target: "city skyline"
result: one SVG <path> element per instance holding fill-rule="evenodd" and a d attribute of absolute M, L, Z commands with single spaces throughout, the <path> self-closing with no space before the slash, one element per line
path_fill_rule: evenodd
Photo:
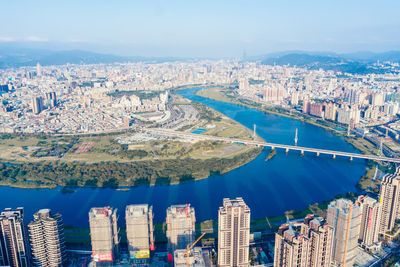
<path fill-rule="evenodd" d="M 151 267 L 305 267 L 400 266 L 400 15 L 400 2 L 392 0 L 282 1 L 236 1 L 132 0 L 8 1 L 1 1 L 0 50 L 0 265 L 15 267 Z"/>
<path fill-rule="evenodd" d="M 258 55 L 273 52 L 291 50 L 350 52 L 370 50 L 376 52 L 398 49 L 400 42 L 399 33 L 400 19 L 395 15 L 400 6 L 398 2 L 386 0 L 378 3 L 373 1 L 354 2 L 338 1 L 331 3 L 316 1 L 298 2 L 294 1 L 276 2 L 264 2 L 260 1 L 244 2 L 211 1 L 197 2 L 169 1 L 168 3 L 156 2 L 120 1 L 116 3 L 100 2 L 81 2 L 19 1 L 15 2 L 7 1 L 0 4 L 1 9 L 12 11 L 4 14 L 4 20 L 9 22 L 0 26 L 0 44 L 7 44 L 15 47 L 21 44 L 39 48 L 79 49 L 130 56 L 222 57 L 238 57 L 245 53 L 249 55 Z"/>

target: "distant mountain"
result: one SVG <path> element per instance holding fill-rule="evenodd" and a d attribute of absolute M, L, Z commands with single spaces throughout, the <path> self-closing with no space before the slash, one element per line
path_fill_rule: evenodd
<path fill-rule="evenodd" d="M 138 61 L 158 63 L 159 62 L 165 62 L 183 60 L 182 58 L 162 57 L 129 57 L 107 54 L 103 54 L 79 50 L 55 51 L 51 50 L 5 47 L 0 47 L 0 68 L 6 68 L 26 66 L 35 66 L 39 61 L 41 65 L 63 65 L 68 63 L 71 64 L 88 64 L 109 63 L 113 63 L 140 62 Z"/>
<path fill-rule="evenodd" d="M 282 53 L 277 56 L 266 57 L 260 61 L 267 65 L 288 65 L 301 67 L 305 67 L 311 69 L 317 69 L 321 68 L 327 70 L 331 70 L 350 73 L 364 74 L 369 73 L 382 73 L 391 71 L 392 70 L 377 68 L 371 64 L 378 61 L 383 62 L 387 61 L 396 62 L 400 62 L 400 51 L 389 51 L 391 52 L 380 53 L 366 52 L 362 52 L 343 54 L 338 54 L 325 52 L 315 53 L 304 52 L 288 53 Z"/>
<path fill-rule="evenodd" d="M 303 54 L 296 53 L 294 54 L 288 54 L 276 57 L 275 57 L 264 59 L 262 63 L 270 65 L 276 64 L 279 65 L 287 65 L 287 64 L 299 66 L 309 66 L 318 65 L 322 63 L 325 64 L 337 64 L 344 61 L 343 60 L 343 59 L 338 57 L 324 56 L 317 55 Z"/>

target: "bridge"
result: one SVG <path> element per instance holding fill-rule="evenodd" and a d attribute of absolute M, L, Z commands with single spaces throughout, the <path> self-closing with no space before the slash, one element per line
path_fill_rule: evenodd
<path fill-rule="evenodd" d="M 305 152 L 310 152 L 314 153 L 318 156 L 322 154 L 331 155 L 334 159 L 338 156 L 346 157 L 352 160 L 356 158 L 370 160 L 387 162 L 396 163 L 400 163 L 400 158 L 393 158 L 382 156 L 363 154 L 354 153 L 331 150 L 296 146 L 298 145 L 290 145 L 280 144 L 254 140 L 248 140 L 229 138 L 208 135 L 188 133 L 165 129 L 155 128 L 140 128 L 139 130 L 146 132 L 160 135 L 173 136 L 177 137 L 193 139 L 198 140 L 219 141 L 231 143 L 237 143 L 241 144 L 268 147 L 272 149 L 282 149 L 288 152 L 291 150 L 295 151 L 299 151 L 303 156 Z M 297 144 L 297 128 L 296 131 L 296 137 L 295 140 Z"/>

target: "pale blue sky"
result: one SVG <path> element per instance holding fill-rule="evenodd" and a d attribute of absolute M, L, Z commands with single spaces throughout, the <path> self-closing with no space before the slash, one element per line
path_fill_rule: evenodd
<path fill-rule="evenodd" d="M 21 42 L 38 47 L 52 47 L 60 49 L 76 48 L 127 55 L 160 56 L 211 56 L 215 57 L 240 56 L 245 50 L 248 55 L 254 55 L 286 50 L 329 51 L 344 52 L 371 50 L 375 51 L 396 50 L 400 49 L 400 0 L 279 0 L 269 1 L 201 0 L 203 1 L 185 0 L 152 1 L 148 0 L 135 1 L 101 0 L 70 0 L 66 1 L 52 0 L 1 0 L 0 5 L 1 14 L 0 33 L 0 43 Z"/>

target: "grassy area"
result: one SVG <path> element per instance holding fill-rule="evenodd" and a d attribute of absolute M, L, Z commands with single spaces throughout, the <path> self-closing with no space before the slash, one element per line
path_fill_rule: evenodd
<path fill-rule="evenodd" d="M 0 184 L 4 185 L 29 188 L 63 186 L 97 186 L 110 187 L 167 184 L 173 184 L 206 178 L 213 175 L 227 172 L 251 161 L 261 152 L 261 148 L 214 141 L 183 141 L 171 138 L 143 141 L 136 141 L 136 137 L 131 140 L 132 132 L 79 136 L 13 135 L 0 135 L 0 147 L 2 151 L 0 162 Z M 207 135 L 245 139 L 253 139 L 251 130 L 210 108 L 200 103 L 190 102 L 199 111 L 199 118 L 185 128 L 187 132 L 199 129 L 205 129 Z M 129 140 L 130 144 L 118 143 L 119 138 Z"/>
<path fill-rule="evenodd" d="M 97 163 L 107 161 L 129 162 L 134 161 L 161 160 L 178 158 L 183 158 L 206 159 L 215 157 L 220 158 L 232 157 L 248 151 L 253 148 L 231 144 L 210 142 L 187 143 L 171 140 L 161 140 L 138 143 L 134 143 L 124 150 L 123 146 L 116 142 L 116 137 L 129 137 L 132 133 L 116 135 L 88 136 L 73 137 L 69 136 L 62 137 L 58 136 L 50 136 L 42 137 L 31 135 L 9 136 L 0 140 L 1 160 L 17 163 L 51 161 Z M 199 128 L 204 128 L 208 130 L 204 134 L 225 137 L 251 139 L 251 131 L 242 125 L 215 111 L 202 105 L 203 112 L 207 112 L 207 116 L 217 117 L 220 119 L 211 121 L 204 119 L 198 121 L 189 127 L 188 131 Z M 93 146 L 85 153 L 75 153 L 81 144 L 93 142 Z"/>

